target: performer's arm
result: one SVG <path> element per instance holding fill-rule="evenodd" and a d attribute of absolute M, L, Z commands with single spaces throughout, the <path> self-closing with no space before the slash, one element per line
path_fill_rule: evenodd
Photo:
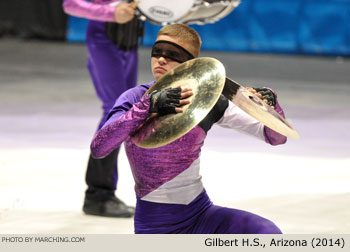
<path fill-rule="evenodd" d="M 264 131 L 265 141 L 270 144 L 273 145 L 277 145 L 286 143 L 287 139 L 287 137 L 283 135 L 282 135 L 275 131 L 265 126 L 264 127 Z M 284 118 L 285 118 L 285 115 L 283 110 L 279 104 L 277 98 L 277 94 L 272 90 L 270 90 L 274 93 L 275 97 L 275 101 L 274 110 Z"/>
<path fill-rule="evenodd" d="M 102 158 L 106 156 L 122 143 L 125 139 L 137 130 L 151 115 L 153 112 L 152 116 L 159 115 L 164 115 L 174 113 L 181 113 L 183 112 L 181 107 L 190 103 L 190 102 L 187 98 L 193 95 L 192 90 L 188 88 L 172 88 L 154 92 L 149 95 L 141 96 L 146 92 L 147 87 L 140 85 L 125 92 L 117 99 L 116 103 L 110 113 L 109 117 L 103 127 L 98 131 L 91 144 L 91 153 L 96 158 Z"/>
<path fill-rule="evenodd" d="M 287 138 L 280 134 L 265 126 L 242 110 L 238 106 L 234 105 L 230 100 L 229 104 L 220 120 L 216 123 L 223 127 L 228 128 L 235 129 L 243 133 L 247 133 L 247 134 L 255 136 L 264 141 L 272 145 L 277 145 L 286 143 Z M 284 117 L 284 113 L 278 102 L 276 94 L 275 104 L 274 108 L 277 113 Z"/>
<path fill-rule="evenodd" d="M 149 110 L 150 106 L 150 100 L 148 95 L 142 97 L 139 101 L 135 102 L 137 97 L 133 96 L 132 90 L 134 90 L 135 88 L 124 93 L 117 101 L 114 107 L 111 111 L 111 116 L 104 125 L 97 133 L 93 139 L 90 147 L 93 157 L 98 158 L 102 158 L 106 156 L 110 153 L 116 148 L 131 134 L 150 116 Z"/>
<path fill-rule="evenodd" d="M 111 6 L 107 4 L 99 4 L 91 2 L 88 2 L 84 0 L 64 0 L 63 4 L 63 8 L 66 13 L 75 16 L 89 19 L 94 20 L 109 22 L 115 22 L 115 11 L 116 7 L 115 6 Z"/>

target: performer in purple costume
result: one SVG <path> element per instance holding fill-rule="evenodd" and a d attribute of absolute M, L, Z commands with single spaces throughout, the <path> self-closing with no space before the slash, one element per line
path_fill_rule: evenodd
<path fill-rule="evenodd" d="M 72 15 L 89 19 L 86 37 L 86 41 L 88 56 L 87 66 L 95 88 L 98 97 L 102 102 L 103 115 L 97 129 L 100 129 L 105 122 L 107 116 L 115 101 L 124 91 L 135 86 L 137 82 L 138 61 L 137 48 L 137 42 L 139 29 L 137 21 L 134 17 L 134 10 L 130 4 L 124 3 L 120 3 L 114 0 L 93 0 L 91 3 L 84 0 L 64 0 L 63 5 L 65 12 Z M 107 156 L 103 159 L 94 159 L 90 154 L 86 175 L 86 182 L 88 186 L 85 195 L 83 210 L 86 214 L 115 217 L 131 217 L 134 213 L 134 208 L 127 206 L 115 196 L 115 192 L 118 178 L 117 165 L 117 159 L 119 148 L 118 146 Z M 122 32 L 130 32 L 134 41 L 122 41 L 121 37 L 129 37 Z M 125 24 L 130 26 L 118 25 L 119 24 Z"/>
<path fill-rule="evenodd" d="M 248 133 L 261 139 L 272 145 L 282 144 L 286 142 L 286 137 L 266 127 L 245 113 L 222 95 L 207 116 L 196 126 L 186 134 L 173 142 L 157 148 L 147 149 L 139 147 L 132 142 L 131 135 L 152 113 L 156 113 L 160 116 L 171 113 L 179 113 L 183 112 L 181 107 L 189 103 L 189 97 L 193 94 L 191 89 L 185 88 L 178 88 L 156 91 L 148 95 L 144 95 L 154 82 L 138 86 L 127 91 L 118 98 L 110 114 L 108 120 L 95 136 L 91 144 L 91 150 L 94 157 L 99 158 L 105 157 L 123 142 L 125 147 L 134 178 L 137 198 L 136 211 L 134 219 L 135 233 L 227 233 L 246 233 L 250 234 L 281 233 L 280 229 L 271 221 L 254 214 L 245 211 L 217 206 L 211 202 L 202 184 L 199 172 L 199 156 L 207 132 L 214 123 L 224 127 L 236 129 Z M 201 43 L 199 35 L 190 27 L 183 25 L 170 25 L 162 28 L 152 49 L 152 72 L 157 80 L 168 71 L 183 62 L 198 56 Z M 277 96 L 271 89 L 263 88 L 258 92 L 254 89 L 250 89 L 266 102 L 271 104 L 276 111 L 283 116 L 283 112 L 277 101 Z"/>

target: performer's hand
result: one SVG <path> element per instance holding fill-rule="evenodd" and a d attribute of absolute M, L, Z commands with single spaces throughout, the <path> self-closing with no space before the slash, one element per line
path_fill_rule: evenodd
<path fill-rule="evenodd" d="M 264 87 L 262 88 L 247 88 L 247 90 L 251 92 L 261 99 L 267 104 L 273 108 L 273 110 L 276 103 L 276 99 L 275 94 L 269 89 Z"/>
<path fill-rule="evenodd" d="M 188 88 L 185 88 L 181 89 L 181 98 L 180 102 L 179 107 L 176 107 L 175 109 L 177 113 L 183 113 L 183 109 L 181 107 L 185 105 L 190 104 L 190 100 L 186 98 L 188 98 L 192 96 L 193 94 L 192 89 Z"/>
<path fill-rule="evenodd" d="M 190 102 L 187 98 L 193 95 L 191 88 L 182 88 L 178 87 L 176 88 L 171 88 L 160 91 L 153 92 L 149 95 L 151 103 L 150 109 L 150 113 L 157 113 L 162 116 L 163 115 L 174 113 L 182 113 L 183 111 L 181 107 L 190 103 Z"/>
<path fill-rule="evenodd" d="M 135 11 L 132 4 L 134 3 L 122 3 L 116 7 L 115 12 L 115 22 L 122 24 L 126 23 L 132 20 L 135 14 Z"/>

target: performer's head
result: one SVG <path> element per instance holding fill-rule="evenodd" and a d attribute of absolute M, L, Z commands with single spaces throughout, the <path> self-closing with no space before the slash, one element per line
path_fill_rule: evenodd
<path fill-rule="evenodd" d="M 155 43 L 152 49 L 152 72 L 154 76 L 157 80 L 161 77 L 168 71 L 180 64 L 188 60 L 198 57 L 200 51 L 201 43 L 201 39 L 197 32 L 193 29 L 188 26 L 180 24 L 176 24 L 172 25 L 164 26 L 159 32 Z"/>

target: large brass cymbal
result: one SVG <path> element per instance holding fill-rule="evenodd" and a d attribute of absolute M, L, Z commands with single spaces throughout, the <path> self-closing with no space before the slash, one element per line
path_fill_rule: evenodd
<path fill-rule="evenodd" d="M 187 133 L 203 119 L 208 114 L 219 98 L 225 83 L 225 69 L 222 63 L 214 58 L 204 57 L 187 61 L 179 65 L 167 73 L 153 85 L 146 93 L 147 94 L 157 90 L 163 90 L 167 88 L 172 88 L 180 86 L 183 88 L 192 88 L 193 95 L 189 98 L 191 103 L 182 107 L 183 113 L 172 114 L 151 118 L 144 123 L 136 132 L 132 137 L 132 141 L 138 146 L 144 148 L 154 148 L 162 146 L 171 142 L 179 138 Z"/>
<path fill-rule="evenodd" d="M 292 125 L 268 105 L 255 95 L 242 86 L 238 83 L 228 78 L 226 78 L 225 86 L 223 91 L 223 95 L 230 100 L 248 114 L 256 119 L 266 126 L 283 135 L 289 137 L 293 139 L 298 139 L 299 135 Z"/>

